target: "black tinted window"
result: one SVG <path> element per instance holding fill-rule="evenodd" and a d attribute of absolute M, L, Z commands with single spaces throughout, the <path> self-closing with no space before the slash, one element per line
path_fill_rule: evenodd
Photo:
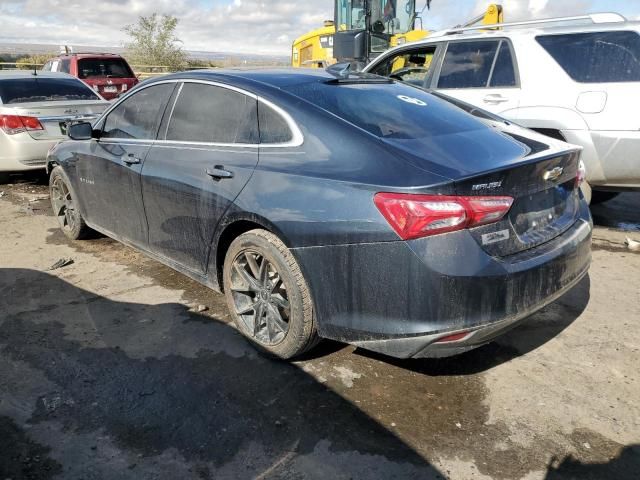
<path fill-rule="evenodd" d="M 615 31 L 577 34 L 538 36 L 537 40 L 558 63 L 574 81 L 585 83 L 624 82 L 640 81 L 640 36 L 634 32 Z"/>
<path fill-rule="evenodd" d="M 166 136 L 166 140 L 235 144 L 233 143 L 250 144 L 259 143 L 258 128 L 257 101 L 246 95 L 226 88 L 203 84 L 191 83 L 185 83 L 179 95 L 169 123 Z"/>
<path fill-rule="evenodd" d="M 78 60 L 78 74 L 79 78 L 103 77 L 116 78 L 131 78 L 135 76 L 126 62 L 120 58 L 86 58 Z"/>
<path fill-rule="evenodd" d="M 516 86 L 516 79 L 513 60 L 511 50 L 508 43 L 506 41 L 502 41 L 491 78 L 490 85 L 492 87 L 509 87 Z"/>
<path fill-rule="evenodd" d="M 479 41 L 475 42 L 464 42 L 450 43 L 448 46 L 438 82 L 438 88 L 469 88 L 486 87 L 488 84 L 490 73 L 499 43 L 498 41 Z"/>
<path fill-rule="evenodd" d="M 281 115 L 276 112 L 271 108 L 263 103 L 259 103 L 259 117 L 260 141 L 262 143 L 270 144 L 279 143 L 285 143 L 291 141 L 293 137 L 292 133 L 287 123 Z"/>
<path fill-rule="evenodd" d="M 65 73 L 70 73 L 70 60 L 68 59 L 62 59 L 58 68 L 58 71 Z"/>
<path fill-rule="evenodd" d="M 175 84 L 169 83 L 152 86 L 141 90 L 129 97 L 120 104 L 107 116 L 103 130 L 102 137 L 113 138 L 140 139 L 155 139 L 158 125 L 164 110 L 165 105 L 174 88 Z"/>
<path fill-rule="evenodd" d="M 82 82 L 76 79 L 70 78 L 47 78 L 35 76 L 30 76 L 25 78 L 13 79 L 0 79 L 0 101 L 4 104 L 10 104 L 32 102 L 55 101 L 82 100 L 98 100 L 99 98 L 93 91 Z"/>

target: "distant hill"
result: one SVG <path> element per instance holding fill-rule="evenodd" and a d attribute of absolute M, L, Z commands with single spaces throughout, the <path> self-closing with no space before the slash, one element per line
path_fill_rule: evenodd
<path fill-rule="evenodd" d="M 224 52 L 188 51 L 189 57 L 193 59 L 218 62 L 223 65 L 227 66 L 244 65 L 289 65 L 290 61 L 288 57 L 284 56 L 249 54 Z M 0 56 L 5 60 L 14 60 L 19 57 L 37 54 L 56 53 L 60 51 L 60 45 L 46 44 L 32 44 L 0 43 Z M 77 53 L 84 52 L 103 52 L 123 54 L 125 50 L 121 47 L 88 46 L 74 45 L 68 45 L 73 47 L 73 51 Z"/>

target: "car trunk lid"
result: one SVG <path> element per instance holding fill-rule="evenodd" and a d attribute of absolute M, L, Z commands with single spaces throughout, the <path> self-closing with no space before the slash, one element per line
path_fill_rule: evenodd
<path fill-rule="evenodd" d="M 576 180 L 579 164 L 580 150 L 576 149 L 539 155 L 510 167 L 455 181 L 456 194 L 469 195 L 509 196 L 515 199 L 509 213 L 499 222 L 471 229 L 471 234 L 486 252 L 493 256 L 501 257 L 513 254 L 538 246 L 555 238 L 570 228 L 578 218 L 580 197 L 578 184 Z"/>
<path fill-rule="evenodd" d="M 59 101 L 52 102 L 24 103 L 9 109 L 5 108 L 7 114 L 37 118 L 43 128 L 42 130 L 28 130 L 29 135 L 36 140 L 49 140 L 65 138 L 67 134 L 67 128 L 70 123 L 83 121 L 92 122 L 96 120 L 110 103 L 99 99 L 99 101 L 75 101 L 71 102 Z"/>

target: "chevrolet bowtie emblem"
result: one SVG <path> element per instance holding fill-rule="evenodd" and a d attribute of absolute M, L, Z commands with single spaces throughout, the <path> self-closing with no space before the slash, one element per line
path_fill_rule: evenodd
<path fill-rule="evenodd" d="M 556 167 L 550 170 L 549 170 L 544 173 L 543 178 L 546 181 L 553 181 L 557 179 L 563 174 L 564 170 L 564 168 L 560 167 Z"/>

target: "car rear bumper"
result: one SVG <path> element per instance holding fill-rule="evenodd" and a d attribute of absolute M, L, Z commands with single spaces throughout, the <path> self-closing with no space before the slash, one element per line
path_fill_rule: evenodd
<path fill-rule="evenodd" d="M 10 136 L 0 132 L 0 172 L 23 171 L 46 168 L 47 151 L 61 140 L 58 139 L 50 140 L 36 140 L 32 138 L 26 133 L 22 133 Z"/>
<path fill-rule="evenodd" d="M 496 258 L 487 255 L 467 231 L 406 242 L 394 242 L 293 249 L 309 282 L 316 310 L 320 335 L 400 358 L 449 356 L 474 348 L 491 340 L 567 292 L 587 274 L 591 258 L 591 217 L 583 201 L 580 218 L 568 231 L 546 244 L 508 257 Z M 459 332 L 468 332 L 465 337 L 455 342 L 437 343 L 440 339 Z"/>
<path fill-rule="evenodd" d="M 640 131 L 601 131 L 579 130 L 562 130 L 561 132 L 568 142 L 583 146 L 582 158 L 585 164 L 587 172 L 587 180 L 594 188 L 603 187 L 616 190 L 640 189 Z"/>

